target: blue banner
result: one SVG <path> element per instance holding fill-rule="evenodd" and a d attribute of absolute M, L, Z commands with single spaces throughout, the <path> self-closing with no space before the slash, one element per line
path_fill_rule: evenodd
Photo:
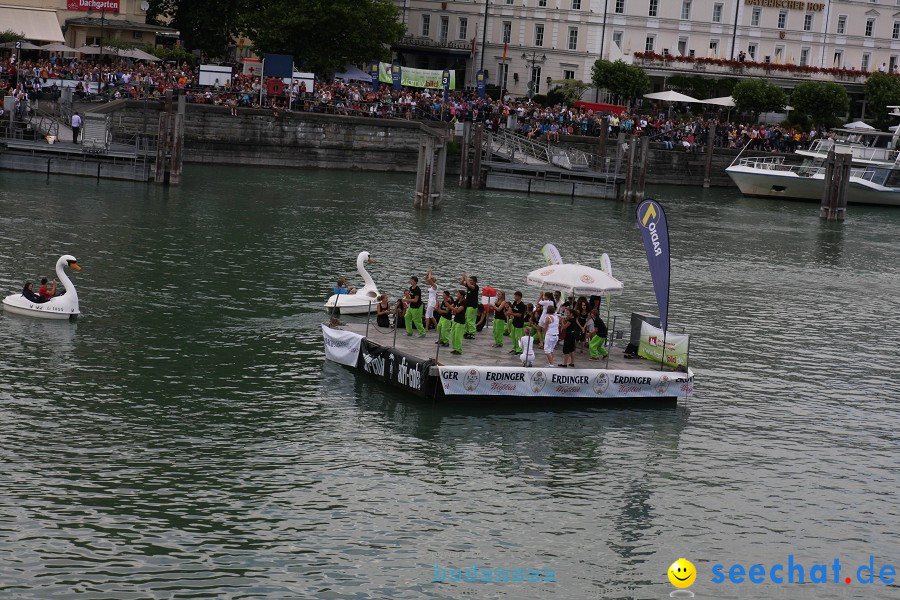
<path fill-rule="evenodd" d="M 486 85 L 486 81 L 485 74 L 483 70 L 478 70 L 476 77 L 476 85 L 478 96 L 483 99 L 486 97 L 486 91 L 485 87 Z"/>
<path fill-rule="evenodd" d="M 289 55 L 271 54 L 265 54 L 263 64 L 264 76 L 268 77 L 287 78 L 291 78 L 293 73 L 293 56 Z"/>
<path fill-rule="evenodd" d="M 370 66 L 370 73 L 372 81 L 373 92 L 377 93 L 379 89 L 379 61 L 373 61 Z"/>
<path fill-rule="evenodd" d="M 449 99 L 450 76 L 450 72 L 448 69 L 444 69 L 442 75 L 443 97 L 443 101 L 446 103 Z"/>
<path fill-rule="evenodd" d="M 663 331 L 667 330 L 668 303 L 669 295 L 670 269 L 670 260 L 669 241 L 666 218 L 662 206 L 655 200 L 647 199 L 638 206 L 636 212 L 637 223 L 642 235 L 647 256 L 650 273 L 653 284 Z"/>
<path fill-rule="evenodd" d="M 391 66 L 391 77 L 393 89 L 395 91 L 401 91 L 402 87 L 401 78 L 402 73 L 401 70 L 401 66 L 398 61 L 394 61 Z"/>

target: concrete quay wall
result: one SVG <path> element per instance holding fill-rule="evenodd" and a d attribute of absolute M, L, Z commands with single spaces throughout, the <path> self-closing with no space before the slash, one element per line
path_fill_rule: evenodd
<path fill-rule="evenodd" d="M 204 105 L 188 104 L 186 108 L 184 160 L 191 163 L 280 166 L 412 172 L 416 170 L 421 126 L 416 122 L 311 113 L 282 113 L 276 118 L 271 110 L 253 109 L 239 109 L 237 116 L 232 116 L 228 108 Z M 157 132 L 162 105 L 158 102 L 119 100 L 97 108 L 92 108 L 92 112 L 109 113 L 113 134 L 126 136 L 133 131 Z"/>

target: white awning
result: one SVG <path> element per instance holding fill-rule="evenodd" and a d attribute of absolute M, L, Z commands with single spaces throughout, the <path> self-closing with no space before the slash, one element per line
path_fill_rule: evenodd
<path fill-rule="evenodd" d="M 18 7 L 3 5 L 0 8 L 0 23 L 4 29 L 23 35 L 23 39 L 35 41 L 65 42 L 55 10 Z"/>

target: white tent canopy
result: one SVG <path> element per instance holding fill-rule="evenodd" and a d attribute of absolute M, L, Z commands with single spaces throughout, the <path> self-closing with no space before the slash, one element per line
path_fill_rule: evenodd
<path fill-rule="evenodd" d="M 529 273 L 526 280 L 529 285 L 545 290 L 565 292 L 572 295 L 618 295 L 622 293 L 623 285 L 620 281 L 598 269 L 576 264 L 562 264 L 542 267 Z"/>
<path fill-rule="evenodd" d="M 735 106 L 734 99 L 730 96 L 726 96 L 724 97 L 720 97 L 703 100 L 701 102 L 705 104 L 726 107 L 730 108 Z"/>
<path fill-rule="evenodd" d="M 848 123 L 843 126 L 847 129 L 866 130 L 875 130 L 874 127 L 862 121 L 853 121 L 855 122 Z"/>
<path fill-rule="evenodd" d="M 643 97 L 647 99 L 668 102 L 686 102 L 699 103 L 701 101 L 692 97 L 670 90 L 666 90 L 668 91 L 646 94 Z"/>

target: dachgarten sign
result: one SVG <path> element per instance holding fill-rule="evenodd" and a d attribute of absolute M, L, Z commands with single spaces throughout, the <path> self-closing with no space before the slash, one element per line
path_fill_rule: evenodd
<path fill-rule="evenodd" d="M 787 9 L 814 11 L 822 11 L 825 7 L 825 3 L 819 2 L 806 2 L 799 0 L 745 0 L 746 5 Z"/>
<path fill-rule="evenodd" d="M 67 0 L 67 10 L 84 11 L 93 10 L 118 12 L 120 9 L 120 0 Z"/>

